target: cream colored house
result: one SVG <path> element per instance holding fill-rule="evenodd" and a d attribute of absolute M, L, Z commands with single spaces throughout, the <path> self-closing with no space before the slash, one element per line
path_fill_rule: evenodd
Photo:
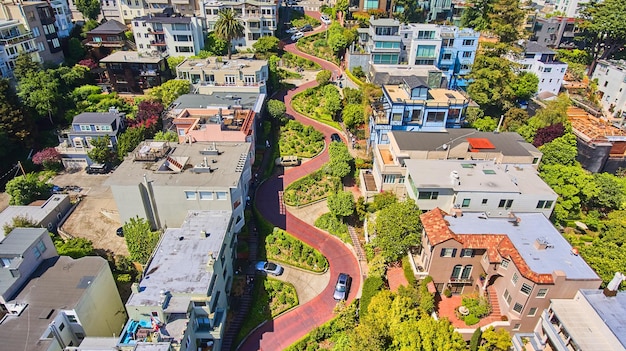
<path fill-rule="evenodd" d="M 192 92 L 199 94 L 210 94 L 218 92 L 223 93 L 252 92 L 267 94 L 267 89 L 266 84 L 269 74 L 267 60 L 258 60 L 237 58 L 229 60 L 221 57 L 210 57 L 206 59 L 186 59 L 177 66 L 176 70 L 178 79 L 188 80 L 192 85 Z"/>

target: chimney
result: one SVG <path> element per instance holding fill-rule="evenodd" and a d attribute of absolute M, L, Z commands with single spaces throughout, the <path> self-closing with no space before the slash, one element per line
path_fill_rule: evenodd
<path fill-rule="evenodd" d="M 613 297 L 616 296 L 620 286 L 622 282 L 626 280 L 626 275 L 625 275 L 620 272 L 616 272 L 613 278 L 607 285 L 603 292 L 605 296 L 609 297 Z"/>

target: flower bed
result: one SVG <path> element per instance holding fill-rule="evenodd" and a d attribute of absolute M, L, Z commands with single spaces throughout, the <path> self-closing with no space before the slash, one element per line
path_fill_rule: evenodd
<path fill-rule="evenodd" d="M 462 305 L 457 310 L 457 317 L 465 322 L 468 326 L 476 324 L 480 321 L 480 319 L 487 316 L 491 311 L 491 307 L 487 298 L 474 293 L 474 294 L 467 295 L 462 297 Z"/>
<path fill-rule="evenodd" d="M 283 195 L 283 199 L 286 205 L 293 206 L 299 206 L 312 203 L 325 198 L 332 192 L 337 191 L 341 185 L 341 182 L 339 178 L 327 175 L 319 171 L 317 171 L 299 179 L 288 186 L 285 190 Z"/>

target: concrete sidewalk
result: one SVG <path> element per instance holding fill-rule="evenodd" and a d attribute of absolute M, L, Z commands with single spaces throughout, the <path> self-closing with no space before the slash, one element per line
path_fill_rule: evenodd
<path fill-rule="evenodd" d="M 285 270 L 281 276 L 271 278 L 291 283 L 295 287 L 300 305 L 302 305 L 312 300 L 319 295 L 320 295 L 329 283 L 330 279 L 330 275 L 329 270 L 322 274 L 318 274 L 307 271 L 291 266 L 283 265 Z"/>

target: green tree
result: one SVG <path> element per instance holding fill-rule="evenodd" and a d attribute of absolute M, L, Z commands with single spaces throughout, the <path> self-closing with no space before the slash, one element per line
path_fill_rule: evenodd
<path fill-rule="evenodd" d="M 623 181 L 614 175 L 607 173 L 597 173 L 593 175 L 594 180 L 593 181 L 596 191 L 594 195 L 585 200 L 584 206 L 589 210 L 595 209 L 603 213 L 606 213 L 620 209 L 626 198 L 626 194 Z"/>
<path fill-rule="evenodd" d="M 158 86 L 151 89 L 150 95 L 161 102 L 165 106 L 169 106 L 173 102 L 180 96 L 184 94 L 188 94 L 190 91 L 190 86 L 189 81 L 185 80 L 173 79 L 175 80 L 170 80 Z"/>
<path fill-rule="evenodd" d="M 588 52 L 584 50 L 576 49 L 557 49 L 556 51 L 557 53 L 555 58 L 563 62 L 570 64 L 575 64 L 588 65 L 592 63 L 592 58 Z"/>
<path fill-rule="evenodd" d="M 513 63 L 505 58 L 482 55 L 478 55 L 472 68 L 472 71 L 469 76 L 473 80 L 467 88 L 467 92 L 474 101 L 480 105 L 487 115 L 498 116 L 513 106 L 515 98 L 514 92 L 510 83 L 515 80 L 515 75 L 513 72 Z"/>
<path fill-rule="evenodd" d="M 394 17 L 398 19 L 402 23 L 423 23 L 423 16 L 422 9 L 416 1 L 408 0 L 396 0 L 395 3 L 394 13 Z"/>
<path fill-rule="evenodd" d="M 51 123 L 53 123 L 52 117 L 57 111 L 61 95 L 59 90 L 60 86 L 60 81 L 51 70 L 43 70 L 33 73 L 29 73 L 26 77 L 22 77 L 19 81 L 18 86 L 18 95 L 25 105 L 35 110 L 39 116 L 43 116 L 48 115 Z"/>
<path fill-rule="evenodd" d="M 133 128 L 129 128 L 119 136 L 117 146 L 118 159 L 123 160 L 129 152 L 133 151 L 144 139 L 145 141 L 146 129 L 142 126 Z"/>
<path fill-rule="evenodd" d="M 489 14 L 490 24 L 489 29 L 497 35 L 498 35 L 501 43 L 515 43 L 520 37 L 520 30 L 526 15 L 520 6 L 520 0 L 495 0 Z"/>
<path fill-rule="evenodd" d="M 394 203 L 379 211 L 377 214 L 374 226 L 376 236 L 373 242 L 380 249 L 382 254 L 388 262 L 395 262 L 405 255 L 409 248 L 420 244 L 421 229 L 420 212 L 418 207 L 412 199 L 408 199 L 403 202 Z"/>
<path fill-rule="evenodd" d="M 38 227 L 38 223 L 33 219 L 26 215 L 18 215 L 13 217 L 10 223 L 4 224 L 3 228 L 5 235 L 8 235 L 13 229 L 18 228 L 34 228 Z"/>
<path fill-rule="evenodd" d="M 20 146 L 31 147 L 33 143 L 33 138 L 36 134 L 37 128 L 30 114 L 26 112 L 17 104 L 18 100 L 16 95 L 7 79 L 0 79 L 0 131 L 6 133 L 7 142 L 0 143 L 2 146 L 6 147 L 12 144 L 16 147 Z"/>
<path fill-rule="evenodd" d="M 526 110 L 519 108 L 511 108 L 505 112 L 504 117 L 502 128 L 505 131 L 514 132 L 524 125 L 525 125 L 529 118 L 528 112 Z"/>
<path fill-rule="evenodd" d="M 79 61 L 84 58 L 86 51 L 82 44 L 78 38 L 70 38 L 68 42 L 67 52 L 66 59 L 66 63 L 71 66 L 75 65 Z"/>
<path fill-rule="evenodd" d="M 328 70 L 323 70 L 319 72 L 318 72 L 316 76 L 316 80 L 319 85 L 325 85 L 329 83 L 332 75 L 332 72 Z"/>
<path fill-rule="evenodd" d="M 375 212 L 383 209 L 389 206 L 389 205 L 397 203 L 398 201 L 396 194 L 391 191 L 384 191 L 374 195 L 373 201 L 369 204 L 368 209 L 369 212 Z"/>
<path fill-rule="evenodd" d="M 363 102 L 363 95 L 360 89 L 356 89 L 348 87 L 345 87 L 342 92 L 344 97 L 343 101 L 344 105 L 355 104 L 362 104 Z"/>
<path fill-rule="evenodd" d="M 556 164 L 563 165 L 575 165 L 577 153 L 576 138 L 572 133 L 567 133 L 561 137 L 557 138 L 552 141 L 541 146 L 539 150 L 543 152 L 542 165 L 552 165 Z"/>
<path fill-rule="evenodd" d="M 161 234 L 157 231 L 152 231 L 150 225 L 147 220 L 137 217 L 130 219 L 123 227 L 125 240 L 127 244 L 131 259 L 142 264 L 146 264 L 157 244 Z"/>
<path fill-rule="evenodd" d="M 89 158 L 96 163 L 107 163 L 112 162 L 115 156 L 115 152 L 109 147 L 110 140 L 110 136 L 108 135 L 103 137 L 99 137 L 96 139 L 91 141 L 92 148 L 87 152 Z"/>
<path fill-rule="evenodd" d="M 270 52 L 275 53 L 279 52 L 279 46 L 280 40 L 273 36 L 265 36 L 258 39 L 253 45 L 255 52 L 263 54 Z"/>
<path fill-rule="evenodd" d="M 470 0 L 469 2 L 470 6 L 467 6 L 463 12 L 461 19 L 461 25 L 464 27 L 469 27 L 479 31 L 484 31 L 490 29 L 491 20 L 490 13 L 491 15 L 494 0 Z"/>
<path fill-rule="evenodd" d="M 86 38 L 86 33 L 96 28 L 100 25 L 95 19 L 88 19 L 82 27 L 81 30 L 81 37 Z"/>
<path fill-rule="evenodd" d="M 22 79 L 28 76 L 29 74 L 38 72 L 42 68 L 40 63 L 33 60 L 33 58 L 29 53 L 21 52 L 18 56 L 15 62 L 15 66 L 13 70 L 13 74 L 18 82 Z"/>
<path fill-rule="evenodd" d="M 538 87 L 539 79 L 535 74 L 530 72 L 523 71 L 518 74 L 517 79 L 510 83 L 513 90 L 513 94 L 519 99 L 524 100 L 528 100 L 538 91 Z"/>
<path fill-rule="evenodd" d="M 588 72 L 589 77 L 593 74 L 598 60 L 607 59 L 611 58 L 622 49 L 626 43 L 626 3 L 621 0 L 606 0 L 602 1 L 591 1 L 581 5 L 582 8 L 580 14 L 584 21 L 580 26 L 587 39 L 587 43 L 586 47 L 592 59 Z"/>
<path fill-rule="evenodd" d="M 327 199 L 327 205 L 329 210 L 332 215 L 339 217 L 346 217 L 351 215 L 354 213 L 355 205 L 354 197 L 352 193 L 348 191 L 339 191 L 339 192 L 329 195 Z"/>
<path fill-rule="evenodd" d="M 346 176 L 351 173 L 352 169 L 353 157 L 351 156 L 347 147 L 344 143 L 335 142 L 331 142 L 328 147 L 329 158 L 329 162 L 324 166 L 324 172 L 328 174 L 342 178 Z"/>
<path fill-rule="evenodd" d="M 337 114 L 341 109 L 341 96 L 337 88 L 333 85 L 324 85 L 321 90 L 323 98 L 323 110 L 327 113 L 334 118 L 338 115 Z"/>
<path fill-rule="evenodd" d="M 267 104 L 267 109 L 270 116 L 274 119 L 282 122 L 282 121 L 285 116 L 286 112 L 286 108 L 285 103 L 279 100 L 271 99 L 270 99 Z"/>
<path fill-rule="evenodd" d="M 205 49 L 209 52 L 211 56 L 222 56 L 228 53 L 228 48 L 229 46 L 227 42 L 217 37 L 214 31 L 208 33 L 205 42 Z"/>
<path fill-rule="evenodd" d="M 553 215 L 555 222 L 562 223 L 571 218 L 580 218 L 581 204 L 584 198 L 588 198 L 593 195 L 596 191 L 592 176 L 579 165 L 565 165 L 557 164 L 543 165 L 542 163 L 540 174 L 541 178 L 557 193 L 558 197 L 557 202 L 554 208 Z"/>
<path fill-rule="evenodd" d="M 482 334 L 483 344 L 477 349 L 480 351 L 506 351 L 510 350 L 512 346 L 511 337 L 505 329 L 501 328 L 495 330 L 493 325 L 485 330 Z"/>
<path fill-rule="evenodd" d="M 5 192 L 11 196 L 9 203 L 11 205 L 27 205 L 36 200 L 42 199 L 46 199 L 51 195 L 52 184 L 47 183 L 48 179 L 50 179 L 50 175 L 46 173 L 26 173 L 28 174 L 16 177 L 7 182 L 5 188 Z"/>
<path fill-rule="evenodd" d="M 100 12 L 101 5 L 99 0 L 76 0 L 75 3 L 76 7 L 83 15 L 87 19 L 92 20 L 96 20 Z"/>
<path fill-rule="evenodd" d="M 491 117 L 487 116 L 485 116 L 485 117 L 477 119 L 472 123 L 471 122 L 471 127 L 484 132 L 489 132 L 494 131 L 497 127 L 497 123 L 495 119 Z"/>
<path fill-rule="evenodd" d="M 90 240 L 83 238 L 71 238 L 66 240 L 58 240 L 54 242 L 57 251 L 60 256 L 68 256 L 77 259 L 82 257 L 94 255 L 94 250 L 92 242 Z"/>
<path fill-rule="evenodd" d="M 472 335 L 469 346 L 469 351 L 478 351 L 479 345 L 481 344 L 482 338 L 482 329 L 479 327 L 480 328 L 476 328 L 475 332 Z"/>
<path fill-rule="evenodd" d="M 178 76 L 177 75 L 176 67 L 186 59 L 186 57 L 184 56 L 169 56 L 167 59 L 168 66 L 170 70 L 174 76 Z"/>
<path fill-rule="evenodd" d="M 160 131 L 156 132 L 153 139 L 157 141 L 161 141 L 178 142 L 179 139 L 177 134 L 173 131 L 169 131 L 163 132 L 164 131 Z"/>
<path fill-rule="evenodd" d="M 217 37 L 228 43 L 228 58 L 231 59 L 232 53 L 233 41 L 243 37 L 245 29 L 239 16 L 231 9 L 223 9 L 218 14 L 218 19 L 215 24 L 214 30 Z"/>
<path fill-rule="evenodd" d="M 347 104 L 342 111 L 342 119 L 347 129 L 354 131 L 359 126 L 363 125 L 365 122 L 364 110 L 362 104 Z"/>

